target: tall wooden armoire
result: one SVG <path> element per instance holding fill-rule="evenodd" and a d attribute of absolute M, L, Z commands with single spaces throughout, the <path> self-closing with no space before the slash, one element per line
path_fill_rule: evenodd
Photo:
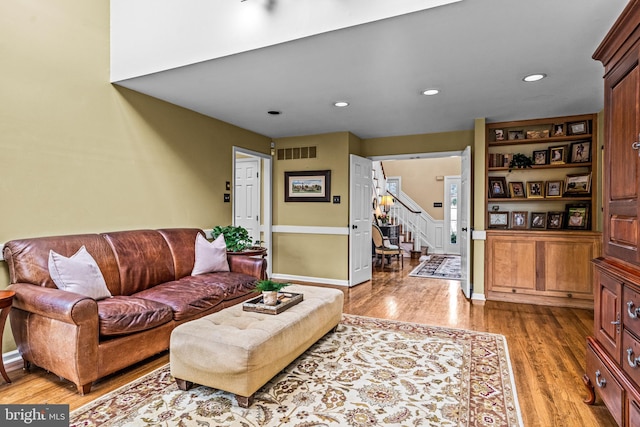
<path fill-rule="evenodd" d="M 594 59 L 601 61 L 605 67 L 604 84 L 605 103 L 604 112 L 603 213 L 603 256 L 594 260 L 594 335 L 587 339 L 587 370 L 584 380 L 589 390 L 588 403 L 594 403 L 598 395 L 620 426 L 640 426 L 640 226 L 639 222 L 640 196 L 640 0 L 631 0 L 594 54 Z"/>

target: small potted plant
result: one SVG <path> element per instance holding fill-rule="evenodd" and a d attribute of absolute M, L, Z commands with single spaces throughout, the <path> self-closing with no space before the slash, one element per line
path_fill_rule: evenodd
<path fill-rule="evenodd" d="M 241 226 L 218 226 L 220 225 L 214 227 L 211 234 L 214 239 L 218 237 L 220 234 L 224 234 L 225 243 L 229 252 L 240 252 L 251 246 L 251 239 L 247 229 Z"/>
<path fill-rule="evenodd" d="M 520 153 L 515 153 L 513 157 L 509 164 L 509 172 L 515 168 L 531 168 L 534 163 L 532 158 L 524 154 Z"/>
<path fill-rule="evenodd" d="M 256 286 L 255 290 L 262 292 L 263 300 L 264 305 L 276 305 L 278 300 L 278 291 L 290 284 L 277 282 L 269 279 L 264 279 L 256 282 Z"/>

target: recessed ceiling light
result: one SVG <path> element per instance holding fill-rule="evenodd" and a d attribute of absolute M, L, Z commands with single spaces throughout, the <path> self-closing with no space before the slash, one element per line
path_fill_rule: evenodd
<path fill-rule="evenodd" d="M 424 95 L 430 96 L 435 95 L 439 93 L 439 90 L 435 89 L 428 89 L 421 92 Z"/>
<path fill-rule="evenodd" d="M 282 114 L 281 111 L 273 110 L 269 110 L 271 111 L 266 112 L 270 115 L 276 116 Z"/>
<path fill-rule="evenodd" d="M 523 81 L 528 82 L 533 82 L 538 81 L 546 77 L 547 77 L 547 75 L 543 73 L 538 73 L 534 74 L 528 75 L 523 78 Z"/>
<path fill-rule="evenodd" d="M 344 101 L 336 101 L 338 102 L 334 102 L 334 106 L 339 107 L 346 107 L 350 104 L 348 102 Z"/>

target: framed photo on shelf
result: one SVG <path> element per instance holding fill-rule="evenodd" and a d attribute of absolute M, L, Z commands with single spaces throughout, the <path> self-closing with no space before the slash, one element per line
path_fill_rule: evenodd
<path fill-rule="evenodd" d="M 565 128 L 564 123 L 559 123 L 561 124 L 554 124 L 553 127 L 553 135 L 554 137 L 565 136 Z"/>
<path fill-rule="evenodd" d="M 528 225 L 528 212 L 524 211 L 511 211 L 511 229 L 526 229 Z"/>
<path fill-rule="evenodd" d="M 564 182 L 559 180 L 557 181 L 547 181 L 546 184 L 546 192 L 545 197 L 548 198 L 562 197 L 562 194 L 564 186 Z"/>
<path fill-rule="evenodd" d="M 589 133 L 588 122 L 585 120 L 581 120 L 583 121 L 579 121 L 568 123 L 567 126 L 568 126 L 567 133 L 569 135 L 574 135 L 587 134 Z"/>
<path fill-rule="evenodd" d="M 535 150 L 537 151 L 533 151 L 533 161 L 534 165 L 543 165 L 547 164 L 547 154 L 548 154 L 547 150 Z"/>
<path fill-rule="evenodd" d="M 314 171 L 284 172 L 285 184 L 285 202 L 330 202 L 331 193 L 330 188 L 331 174 L 331 170 L 319 170 Z"/>
<path fill-rule="evenodd" d="M 495 141 L 501 141 L 505 140 L 505 136 L 504 131 L 503 129 L 495 129 L 494 131 Z"/>
<path fill-rule="evenodd" d="M 500 211 L 488 211 L 489 224 L 489 228 L 504 229 L 508 228 L 508 212 Z"/>
<path fill-rule="evenodd" d="M 544 181 L 530 181 L 525 185 L 527 185 L 526 189 L 527 193 L 527 198 L 544 198 Z"/>
<path fill-rule="evenodd" d="M 566 228 L 571 229 L 580 229 L 585 230 L 589 229 L 589 206 L 582 204 L 567 204 L 566 207 L 566 213 L 567 221 Z"/>
<path fill-rule="evenodd" d="M 489 190 L 488 194 L 489 198 L 508 198 L 507 190 L 507 186 L 505 177 L 488 177 Z"/>
<path fill-rule="evenodd" d="M 590 162 L 591 142 L 587 141 L 579 141 L 571 144 L 570 155 L 570 163 L 577 163 Z"/>
<path fill-rule="evenodd" d="M 531 215 L 531 221 L 530 228 L 535 229 L 545 229 L 547 225 L 547 213 L 545 212 L 532 212 Z"/>
<path fill-rule="evenodd" d="M 523 182 L 509 182 L 509 194 L 511 198 L 525 198 L 525 191 Z"/>
<path fill-rule="evenodd" d="M 564 212 L 560 211 L 553 211 L 547 213 L 547 229 L 562 229 L 564 221 Z"/>
<path fill-rule="evenodd" d="M 590 194 L 591 190 L 591 173 L 583 173 L 581 174 L 571 174 L 566 176 L 565 182 L 565 186 L 564 191 L 565 195 L 573 196 L 578 195 L 585 195 Z"/>
<path fill-rule="evenodd" d="M 549 147 L 549 164 L 565 164 L 567 157 L 567 145 L 562 145 L 564 146 Z"/>
<path fill-rule="evenodd" d="M 511 140 L 520 140 L 524 139 L 524 131 L 522 130 L 513 130 L 508 132 L 508 139 Z"/>
<path fill-rule="evenodd" d="M 549 131 L 550 130 L 547 129 L 543 130 L 535 130 L 527 131 L 526 134 L 526 138 L 529 139 L 533 139 L 548 138 L 549 136 Z"/>

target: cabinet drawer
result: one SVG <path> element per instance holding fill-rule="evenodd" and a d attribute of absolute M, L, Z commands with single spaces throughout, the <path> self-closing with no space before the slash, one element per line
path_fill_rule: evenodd
<path fill-rule="evenodd" d="M 598 357 L 590 345 L 587 348 L 587 374 L 596 391 L 603 401 L 618 425 L 622 425 L 624 400 L 624 391 L 622 387 L 610 372 L 603 362 Z"/>
<path fill-rule="evenodd" d="M 625 328 L 622 340 L 623 357 L 622 364 L 623 369 L 635 383 L 640 385 L 640 343 L 637 338 L 633 335 Z"/>
<path fill-rule="evenodd" d="M 637 335 L 640 336 L 640 293 L 637 292 L 625 286 L 623 292 L 623 308 L 624 312 L 623 319 L 624 327 L 632 331 Z"/>

